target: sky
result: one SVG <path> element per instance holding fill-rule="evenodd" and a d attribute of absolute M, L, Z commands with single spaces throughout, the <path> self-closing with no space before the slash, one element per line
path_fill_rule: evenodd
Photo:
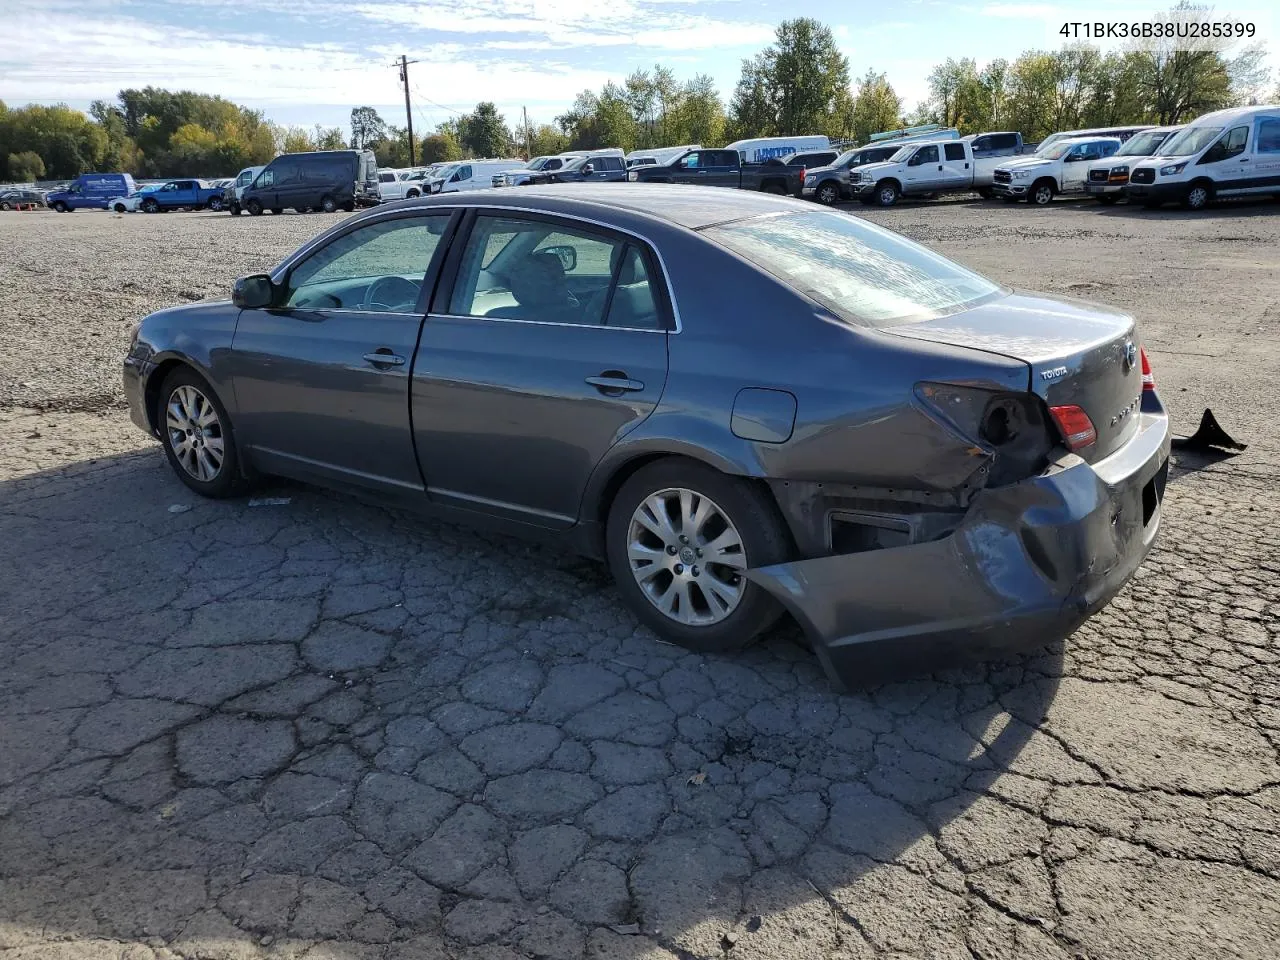
<path fill-rule="evenodd" d="M 885 73 L 909 109 L 926 96 L 928 71 L 947 57 L 973 56 L 980 65 L 999 56 L 1011 60 L 1028 48 L 1050 49 L 1067 42 L 1055 33 L 1063 22 L 1116 19 L 1115 5 L 1086 0 L 1067 4 L 925 0 L 812 0 L 807 5 L 757 0 L 413 0 L 0 0 L 0 99 L 11 105 L 64 102 L 83 110 L 95 98 L 112 98 L 121 88 L 151 85 L 216 94 L 262 111 L 276 123 L 349 127 L 350 109 L 358 105 L 373 105 L 389 122 L 404 124 L 403 91 L 393 61 L 407 54 L 415 134 L 491 99 L 514 125 L 525 106 L 533 122 L 550 122 L 585 88 L 594 89 L 658 61 L 682 78 L 710 73 L 727 102 L 739 75 L 741 62 L 771 42 L 776 24 L 792 16 L 812 16 L 831 26 L 856 78 L 871 68 Z M 1275 73 L 1280 73 L 1274 0 L 1241 0 L 1220 14 L 1256 24 Z M 1166 8 L 1170 0 L 1127 0 L 1122 19 L 1144 19 Z"/>

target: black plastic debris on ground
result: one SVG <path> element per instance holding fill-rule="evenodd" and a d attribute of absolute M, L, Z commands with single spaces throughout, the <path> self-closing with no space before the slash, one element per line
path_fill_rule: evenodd
<path fill-rule="evenodd" d="M 1247 449 L 1247 445 L 1234 440 L 1219 424 L 1210 409 L 1206 408 L 1198 428 L 1190 437 L 1173 437 L 1172 446 L 1177 449 L 1207 451 L 1214 449 L 1222 449 L 1240 451 Z"/>

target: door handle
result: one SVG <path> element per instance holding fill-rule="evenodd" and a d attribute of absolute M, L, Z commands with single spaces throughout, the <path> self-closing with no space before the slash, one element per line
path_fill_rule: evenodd
<path fill-rule="evenodd" d="M 645 384 L 641 381 L 630 379 L 623 373 L 615 371 L 609 371 L 599 376 L 587 377 L 585 382 L 595 387 L 602 393 L 606 395 L 618 396 L 625 392 L 637 392 L 645 389 Z"/>
<path fill-rule="evenodd" d="M 401 356 L 394 354 L 387 348 L 381 348 L 377 351 L 364 354 L 362 359 L 376 366 L 399 366 L 405 364 L 405 358 Z"/>

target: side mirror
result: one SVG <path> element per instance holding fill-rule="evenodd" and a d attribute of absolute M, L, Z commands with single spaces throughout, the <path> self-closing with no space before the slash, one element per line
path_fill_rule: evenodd
<path fill-rule="evenodd" d="M 232 301 L 235 306 L 241 309 L 256 309 L 270 307 L 274 301 L 275 289 L 270 277 L 266 274 L 256 274 L 237 279 L 233 286 Z"/>
<path fill-rule="evenodd" d="M 567 273 L 575 269 L 577 265 L 577 255 L 576 248 L 570 245 L 559 245 L 545 248 L 543 252 L 554 254 L 559 260 L 563 269 Z"/>
<path fill-rule="evenodd" d="M 581 171 L 583 175 L 587 176 L 592 175 L 595 171 L 594 165 L 590 163 L 583 164 L 583 166 Z"/>

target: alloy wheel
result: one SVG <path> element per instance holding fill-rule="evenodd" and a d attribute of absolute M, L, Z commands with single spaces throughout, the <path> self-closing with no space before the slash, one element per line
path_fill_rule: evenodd
<path fill-rule="evenodd" d="M 1207 188 L 1201 185 L 1198 185 L 1191 188 L 1188 192 L 1186 200 L 1187 206 L 1193 210 L 1199 210 L 1208 205 L 1209 193 Z"/>
<path fill-rule="evenodd" d="M 721 622 L 739 606 L 746 583 L 741 573 L 748 567 L 742 538 L 730 518 L 715 502 L 693 490 L 676 487 L 656 491 L 644 499 L 635 510 L 628 526 L 627 555 L 631 572 L 644 595 L 664 616 L 683 625 L 704 626 Z"/>
<path fill-rule="evenodd" d="M 818 194 L 818 198 L 820 202 L 826 205 L 831 205 L 835 204 L 838 198 L 837 188 L 830 184 L 825 184 L 819 188 Z"/>
<path fill-rule="evenodd" d="M 166 408 L 166 431 L 170 446 L 179 464 L 187 474 L 197 480 L 207 483 L 217 478 L 222 469 L 225 453 L 223 427 L 213 403 L 193 385 L 182 384 L 171 392 Z"/>
<path fill-rule="evenodd" d="M 1050 203 L 1053 197 L 1053 192 L 1051 187 L 1046 184 L 1036 187 L 1033 193 L 1033 202 L 1038 205 L 1044 205 Z"/>

